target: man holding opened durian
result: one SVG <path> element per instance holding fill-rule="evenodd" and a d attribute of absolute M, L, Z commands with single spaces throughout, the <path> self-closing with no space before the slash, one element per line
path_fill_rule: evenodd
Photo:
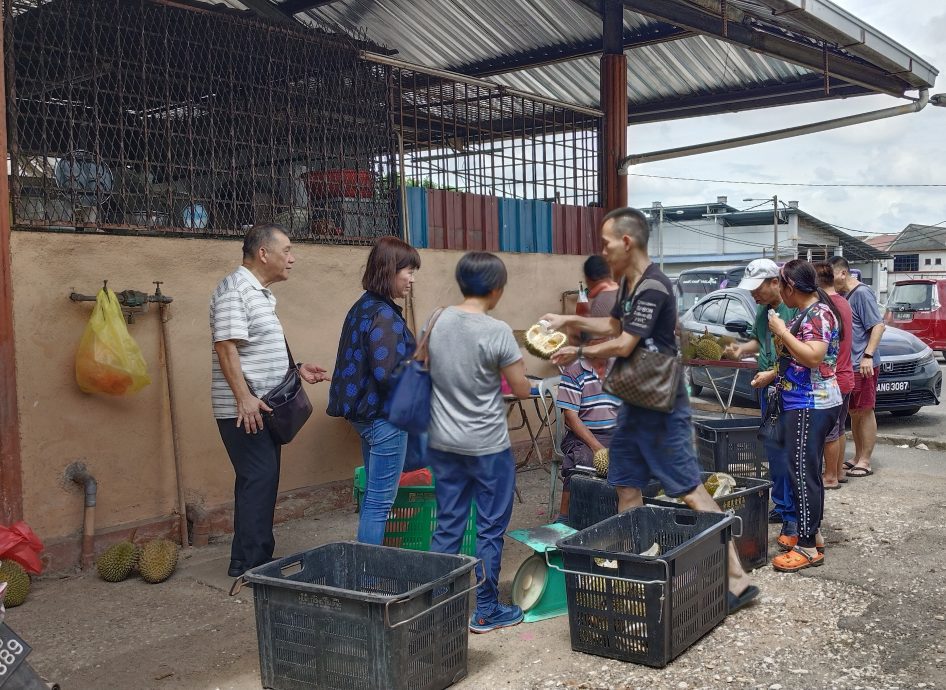
<path fill-rule="evenodd" d="M 628 359 L 638 346 L 671 355 L 677 355 L 676 329 L 677 319 L 676 302 L 670 281 L 651 261 L 647 251 L 650 229 L 648 220 L 639 210 L 619 207 L 605 215 L 601 227 L 602 255 L 610 266 L 613 276 L 621 281 L 617 302 L 609 317 L 584 317 L 549 314 L 542 317 L 550 329 L 563 330 L 567 328 L 587 332 L 592 338 L 609 337 L 613 338 L 594 345 L 564 346 L 552 358 L 553 363 L 564 367 L 582 357 L 601 359 L 612 357 Z M 720 508 L 704 488 L 692 441 L 691 412 L 685 386 L 681 379 L 672 410 L 668 413 L 634 406 L 624 402 L 619 413 L 610 451 L 608 483 L 616 488 L 619 513 L 644 505 L 641 490 L 656 476 L 668 496 L 679 497 L 693 510 L 719 512 Z M 759 593 L 741 566 L 736 550 L 731 541 L 728 548 L 729 572 L 729 609 L 731 613 L 751 602 Z"/>

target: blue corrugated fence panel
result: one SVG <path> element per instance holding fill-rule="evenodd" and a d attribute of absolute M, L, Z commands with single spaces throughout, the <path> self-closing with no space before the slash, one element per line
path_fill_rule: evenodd
<path fill-rule="evenodd" d="M 420 187 L 407 187 L 407 203 L 409 236 L 411 245 L 416 248 L 427 248 L 429 240 L 428 223 L 427 189 Z"/>
<path fill-rule="evenodd" d="M 500 251 L 551 253 L 553 245 L 552 240 L 552 208 L 550 203 L 531 200 L 500 199 L 499 204 L 500 236 Z"/>

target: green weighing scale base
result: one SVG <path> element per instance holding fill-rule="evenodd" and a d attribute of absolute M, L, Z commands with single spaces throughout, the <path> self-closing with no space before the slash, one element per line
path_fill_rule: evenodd
<path fill-rule="evenodd" d="M 535 622 L 567 614 L 567 603 L 564 573 L 559 569 L 563 567 L 561 553 L 554 547 L 558 540 L 575 534 L 577 530 L 560 523 L 553 523 L 548 525 L 508 532 L 508 536 L 522 543 L 536 552 L 521 565 L 514 578 L 512 596 L 513 603 L 520 606 L 524 610 L 524 622 Z"/>

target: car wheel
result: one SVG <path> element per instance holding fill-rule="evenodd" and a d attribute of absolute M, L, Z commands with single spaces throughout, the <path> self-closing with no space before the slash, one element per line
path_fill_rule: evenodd
<path fill-rule="evenodd" d="M 911 416 L 917 413 L 922 408 L 917 407 L 913 408 L 904 409 L 896 410 L 892 410 L 891 415 L 895 417 L 906 417 Z"/>

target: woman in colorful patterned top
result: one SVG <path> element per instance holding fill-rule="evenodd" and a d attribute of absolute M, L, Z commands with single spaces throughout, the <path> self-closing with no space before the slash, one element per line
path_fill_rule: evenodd
<path fill-rule="evenodd" d="M 787 325 L 775 312 L 770 312 L 769 323 L 779 357 L 780 382 L 783 411 L 779 419 L 790 466 L 792 486 L 798 517 L 797 527 L 786 522 L 778 541 L 779 547 L 787 552 L 773 559 L 773 568 L 785 572 L 796 572 L 805 568 L 822 565 L 824 561 L 824 542 L 820 532 L 824 503 L 824 490 L 821 467 L 825 440 L 839 416 L 842 399 L 835 372 L 843 324 L 829 296 L 820 289 L 814 267 L 808 262 L 796 259 L 788 262 L 780 271 L 780 289 L 784 303 L 799 312 Z"/>
<path fill-rule="evenodd" d="M 383 237 L 376 241 L 369 255 L 362 281 L 365 291 L 348 312 L 341 334 L 327 411 L 330 416 L 343 417 L 351 423 L 361 437 L 363 458 L 366 475 L 366 491 L 359 521 L 358 542 L 381 545 L 388 514 L 394 502 L 407 451 L 408 435 L 387 421 L 393 371 L 398 365 L 414 353 L 415 339 L 402 316 L 402 309 L 394 300 L 406 297 L 414 280 L 414 273 L 420 266 L 420 258 L 416 249 L 396 237 Z"/>

